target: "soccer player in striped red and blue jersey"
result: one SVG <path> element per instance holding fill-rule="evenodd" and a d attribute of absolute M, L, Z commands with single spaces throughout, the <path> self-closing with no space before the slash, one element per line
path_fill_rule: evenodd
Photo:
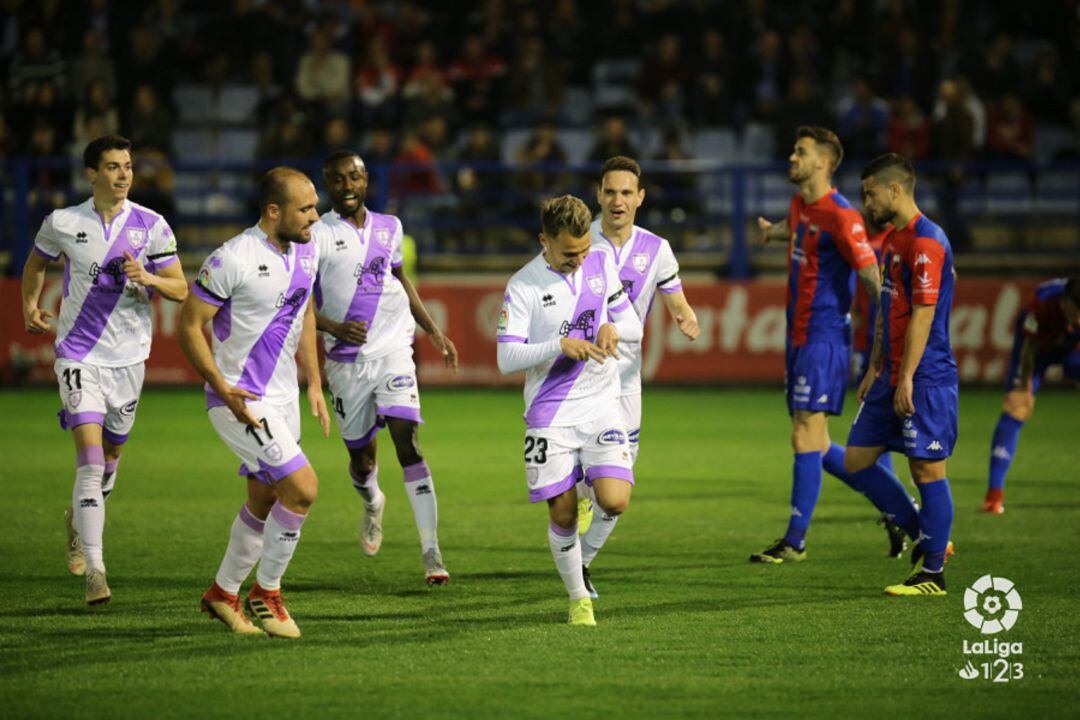
<path fill-rule="evenodd" d="M 907 159 L 892 153 L 876 158 L 862 172 L 864 207 L 874 223 L 893 227 L 884 239 L 881 307 L 869 369 L 856 394 L 861 403 L 848 438 L 846 469 L 872 493 L 893 486 L 896 479 L 876 463 L 888 449 L 906 454 L 923 503 L 916 517 L 896 517 L 898 524 L 920 530 L 912 557 L 916 570 L 905 582 L 885 588 L 887 595 L 946 595 L 943 568 L 950 542 L 953 505 L 945 463 L 957 441 L 958 373 L 949 338 L 949 320 L 955 281 L 952 250 L 944 231 L 920 212 L 914 200 L 915 173 Z"/>
<path fill-rule="evenodd" d="M 988 491 L 982 507 L 984 513 L 1000 514 L 1004 512 L 1004 488 L 1006 476 L 1017 448 L 1020 431 L 1032 414 L 1037 393 L 1046 370 L 1053 365 L 1061 365 L 1065 377 L 1080 383 L 1080 275 L 1046 281 L 1037 287 L 1027 307 L 1022 310 L 1017 318 L 1013 350 L 1005 382 L 1005 396 L 1000 417 L 992 439 Z"/>
<path fill-rule="evenodd" d="M 850 364 L 850 317 L 856 273 L 875 303 L 880 291 L 880 273 L 860 214 L 830 183 L 844 153 L 835 133 L 820 127 L 799 127 L 790 161 L 789 180 L 798 186 L 785 222 L 773 224 L 759 217 L 760 239 L 789 241 L 787 308 L 786 378 L 788 411 L 791 416 L 794 457 L 790 520 L 785 535 L 771 547 L 750 556 L 751 562 L 776 563 L 805 560 L 805 538 L 821 487 L 823 468 L 871 500 L 882 513 L 890 541 L 890 555 L 897 557 L 904 551 L 904 530 L 890 518 L 915 512 L 913 502 L 898 482 L 891 493 L 868 493 L 864 486 L 844 470 L 844 449 L 829 439 L 827 417 L 841 414 Z"/>
<path fill-rule="evenodd" d="M 152 338 L 150 298 L 155 291 L 171 301 L 184 301 L 188 287 L 177 258 L 175 237 L 164 217 L 127 199 L 133 176 L 130 140 L 111 134 L 90 142 L 83 153 L 86 172 L 94 196 L 76 206 L 56 210 L 45 219 L 34 241 L 34 252 L 25 264 L 22 279 L 23 313 L 27 331 L 37 334 L 51 331 L 50 312 L 39 307 L 47 264 L 63 257 L 65 266 L 60 313 L 56 329 L 55 366 L 62 401 L 61 428 L 71 429 L 78 454 L 71 508 L 66 511 L 69 571 L 85 575 L 85 602 L 99 605 L 110 600 L 103 554 L 105 502 L 115 484 L 120 454 L 134 423 Z"/>

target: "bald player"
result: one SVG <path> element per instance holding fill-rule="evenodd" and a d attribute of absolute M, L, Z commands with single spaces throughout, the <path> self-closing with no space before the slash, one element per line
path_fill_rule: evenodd
<path fill-rule="evenodd" d="M 265 174 L 259 184 L 260 221 L 221 246 L 206 259 L 180 317 L 179 341 L 187 357 L 206 382 L 206 411 L 217 434 L 242 462 L 239 472 L 247 480 L 247 500 L 233 521 L 229 543 L 213 584 L 202 597 L 202 609 L 237 633 L 297 638 L 301 632 L 287 611 L 280 592 L 281 581 L 300 539 L 301 529 L 317 493 L 317 477 L 301 449 L 296 351 L 307 377 L 309 406 L 328 436 L 330 422 L 322 391 L 316 346 L 316 325 L 311 297 L 318 264 L 317 248 L 310 229 L 317 220 L 315 187 L 307 177 L 293 168 L 278 167 Z M 256 581 L 247 594 L 246 607 L 260 622 L 262 630 L 251 623 L 240 604 L 239 589 L 257 562 Z M 213 350 L 207 343 L 202 327 L 212 322 Z"/>

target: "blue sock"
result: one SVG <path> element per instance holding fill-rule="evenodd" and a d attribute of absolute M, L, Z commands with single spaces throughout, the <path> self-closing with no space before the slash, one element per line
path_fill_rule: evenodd
<path fill-rule="evenodd" d="M 1003 489 L 1006 476 L 1017 448 L 1019 435 L 1024 423 L 1003 412 L 999 419 L 993 436 L 989 475 L 989 489 Z"/>
<path fill-rule="evenodd" d="M 799 549 L 803 549 L 805 536 L 809 526 L 812 514 L 819 496 L 822 482 L 822 454 L 819 452 L 795 453 L 793 472 L 793 484 L 791 498 L 792 510 L 788 528 L 784 538 L 789 543 Z"/>
<path fill-rule="evenodd" d="M 919 536 L 920 523 L 917 509 L 912 498 L 896 475 L 887 470 L 879 462 L 852 474 L 856 481 L 865 488 L 864 492 L 878 510 L 891 517 L 893 522 L 902 528 L 913 540 Z"/>
<path fill-rule="evenodd" d="M 865 493 L 865 489 L 857 479 L 845 470 L 845 449 L 836 443 L 831 443 L 828 449 L 822 457 L 822 464 L 825 471 L 837 478 L 859 493 Z"/>
<path fill-rule="evenodd" d="M 928 572 L 940 572 L 943 568 L 954 509 L 948 478 L 918 485 L 922 501 L 922 507 L 920 513 L 920 523 L 923 535 L 920 543 L 924 552 L 923 569 Z"/>

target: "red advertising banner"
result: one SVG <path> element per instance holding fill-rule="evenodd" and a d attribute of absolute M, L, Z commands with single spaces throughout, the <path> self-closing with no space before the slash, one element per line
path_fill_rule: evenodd
<path fill-rule="evenodd" d="M 646 381 L 682 383 L 757 381 L 779 382 L 782 377 L 785 326 L 783 281 L 777 279 L 746 282 L 686 282 L 685 290 L 698 315 L 702 336 L 692 344 L 679 333 L 659 299 L 647 323 L 643 370 Z M 518 385 L 521 378 L 500 376 L 496 364 L 495 329 L 502 301 L 503 284 L 488 282 L 450 282 L 424 281 L 419 289 L 431 313 L 454 341 L 460 353 L 461 368 L 457 376 L 448 371 L 422 333 L 417 338 L 421 379 L 425 384 Z M 1012 344 L 1014 318 L 1040 279 L 959 279 L 951 321 L 952 342 L 963 382 L 999 382 L 1004 374 Z M 23 330 L 19 282 L 15 279 L 0 280 L 0 299 L 9 310 L 0 317 L 0 380 L 5 385 L 26 382 L 54 382 L 52 336 L 33 336 Z M 148 383 L 167 384 L 199 382 L 177 345 L 175 334 L 180 306 L 157 298 L 154 302 L 154 339 L 147 372 Z M 60 278 L 49 276 L 42 298 L 42 306 L 58 314 L 61 289 Z"/>

